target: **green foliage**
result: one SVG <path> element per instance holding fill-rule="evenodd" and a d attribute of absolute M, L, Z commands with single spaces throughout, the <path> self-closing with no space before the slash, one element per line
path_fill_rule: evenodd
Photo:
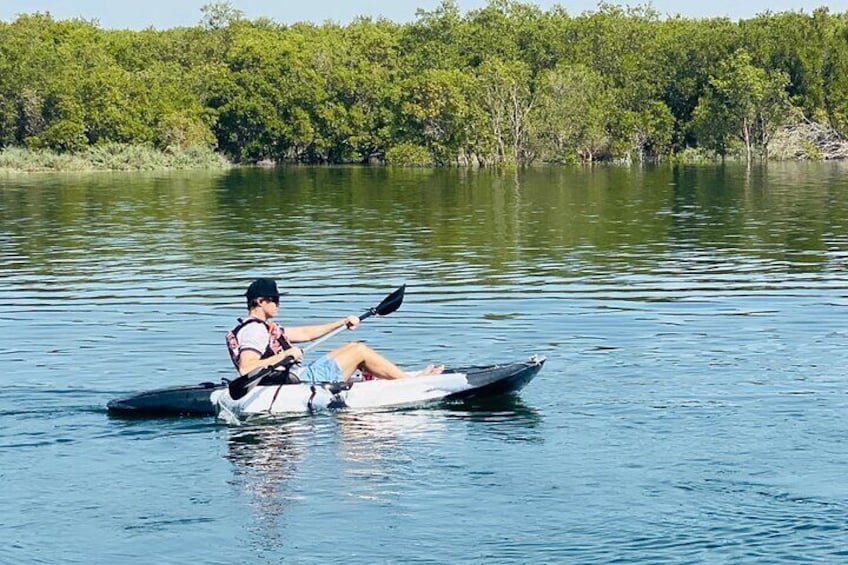
<path fill-rule="evenodd" d="M 209 128 L 200 117 L 190 115 L 187 111 L 173 113 L 163 117 L 156 127 L 156 145 L 170 152 L 180 151 L 195 147 L 201 147 L 210 148 L 214 146 L 215 140 Z"/>
<path fill-rule="evenodd" d="M 814 143 L 810 142 L 803 143 L 803 151 L 807 154 L 809 159 L 814 160 L 822 160 L 822 153 L 818 147 Z"/>
<path fill-rule="evenodd" d="M 401 108 L 401 122 L 405 124 L 408 135 L 427 148 L 438 164 L 451 164 L 463 151 L 471 134 L 469 127 L 472 113 L 468 100 L 468 95 L 473 83 L 463 72 L 451 69 L 428 69 L 419 75 L 408 78 L 403 88 L 404 98 Z"/>
<path fill-rule="evenodd" d="M 62 119 L 54 122 L 48 127 L 38 136 L 31 136 L 26 139 L 27 146 L 32 149 L 38 149 L 47 148 L 62 152 L 77 152 L 87 148 L 87 139 L 85 133 L 85 126 L 81 122 L 68 119 Z"/>
<path fill-rule="evenodd" d="M 549 162 L 594 161 L 600 153 L 609 151 L 609 116 L 613 101 L 611 90 L 598 72 L 581 65 L 558 67 L 544 73 L 539 80 L 538 99 L 533 111 L 537 148 L 542 159 Z"/>
<path fill-rule="evenodd" d="M 751 58 L 745 49 L 740 49 L 719 65 L 716 75 L 710 79 L 709 87 L 695 111 L 693 123 L 703 146 L 725 156 L 733 141 L 741 142 L 749 161 L 752 155 L 752 149 L 756 144 L 765 152 L 775 124 L 779 124 L 788 107 L 787 95 L 785 89 L 788 79 L 783 72 L 777 71 L 770 76 L 766 71 L 751 64 Z"/>
<path fill-rule="evenodd" d="M 215 149 L 235 161 L 249 163 L 265 159 L 314 163 L 385 162 L 478 165 L 672 158 L 677 154 L 767 154 L 769 141 L 776 129 L 793 120 L 813 119 L 848 135 L 848 14 L 833 14 L 823 7 L 811 13 L 766 13 L 749 20 L 662 18 L 650 5 L 624 8 L 602 2 L 596 11 L 571 16 L 561 6 L 545 11 L 534 5 L 510 0 L 496 0 L 463 14 L 453 0 L 446 1 L 407 24 L 362 18 L 342 27 L 333 23 L 280 25 L 266 19 L 249 20 L 228 1 L 204 5 L 198 26 L 163 30 L 105 30 L 86 20 L 57 21 L 47 14 L 22 15 L 10 23 L 0 22 L 0 147 L 23 146 L 69 153 L 100 147 L 145 146 L 172 155 Z"/>
<path fill-rule="evenodd" d="M 480 101 L 487 135 L 494 143 L 494 152 L 486 156 L 491 162 L 511 164 L 528 164 L 533 158 L 528 142 L 530 123 L 529 116 L 532 104 L 529 82 L 530 72 L 528 66 L 519 61 L 504 61 L 500 59 L 492 59 L 484 62 L 477 70 L 476 98 Z"/>
<path fill-rule="evenodd" d="M 387 151 L 385 157 L 386 164 L 408 166 L 427 166 L 433 164 L 433 159 L 429 150 L 425 147 L 406 142 L 402 142 L 394 146 Z"/>
<path fill-rule="evenodd" d="M 34 150 L 17 147 L 10 147 L 0 150 L 0 170 L 29 172 L 44 171 L 73 171 L 118 170 L 132 171 L 166 169 L 222 169 L 231 166 L 225 159 L 207 147 L 195 146 L 166 153 L 149 146 L 108 143 L 95 146 L 89 146 L 77 152 L 58 151 L 47 148 Z"/>
<path fill-rule="evenodd" d="M 216 2 L 203 5 L 201 11 L 203 15 L 202 24 L 205 29 L 212 30 L 224 29 L 236 22 L 240 21 L 245 16 L 242 11 L 235 8 L 228 2 Z"/>
<path fill-rule="evenodd" d="M 616 139 L 621 139 L 616 145 L 623 145 L 623 152 L 628 154 L 630 158 L 635 158 L 642 162 L 647 158 L 658 159 L 670 153 L 674 132 L 674 117 L 669 107 L 663 101 L 650 101 L 638 112 L 627 112 L 622 123 L 624 127 L 624 133 Z M 625 134 L 628 130 L 631 134 L 628 141 Z"/>

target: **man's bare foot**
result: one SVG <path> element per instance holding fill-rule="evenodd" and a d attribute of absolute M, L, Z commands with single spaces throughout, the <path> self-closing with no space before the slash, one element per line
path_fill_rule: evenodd
<path fill-rule="evenodd" d="M 419 374 L 422 376 L 435 375 L 440 374 L 444 371 L 445 367 L 444 365 L 429 365 Z"/>

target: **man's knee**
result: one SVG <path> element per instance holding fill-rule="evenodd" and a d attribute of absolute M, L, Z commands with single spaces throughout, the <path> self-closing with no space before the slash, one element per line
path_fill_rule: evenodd
<path fill-rule="evenodd" d="M 347 343 L 344 347 L 345 352 L 353 355 L 361 359 L 370 353 L 370 348 L 363 343 L 364 342 L 351 342 Z"/>
<path fill-rule="evenodd" d="M 372 352 L 371 348 L 366 345 L 362 342 L 352 342 L 358 355 L 363 358 L 367 356 Z"/>

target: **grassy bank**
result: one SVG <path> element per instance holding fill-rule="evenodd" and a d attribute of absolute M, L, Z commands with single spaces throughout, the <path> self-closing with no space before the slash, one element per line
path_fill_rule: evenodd
<path fill-rule="evenodd" d="M 210 149 L 202 146 L 170 151 L 163 151 L 147 146 L 118 144 L 114 143 L 90 147 L 83 151 L 72 153 L 60 153 L 50 150 L 30 150 L 18 147 L 7 147 L 0 151 L 0 171 L 11 172 L 79 171 L 134 171 L 198 169 L 224 169 L 233 166 L 226 158 Z"/>

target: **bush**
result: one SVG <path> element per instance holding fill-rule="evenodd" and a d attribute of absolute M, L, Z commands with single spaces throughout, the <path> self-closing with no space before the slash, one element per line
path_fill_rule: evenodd
<path fill-rule="evenodd" d="M 173 113 L 162 119 L 157 128 L 157 145 L 167 151 L 173 153 L 199 146 L 204 147 L 214 147 L 216 140 L 210 128 L 199 119 L 190 117 L 183 113 Z"/>
<path fill-rule="evenodd" d="M 63 119 L 51 125 L 38 136 L 33 138 L 29 138 L 27 142 L 29 147 L 35 149 L 42 148 L 47 148 L 61 152 L 74 152 L 83 150 L 88 144 L 84 124 L 80 122 L 66 119 Z"/>
<path fill-rule="evenodd" d="M 385 155 L 385 160 L 387 164 L 406 166 L 430 166 L 434 164 L 434 160 L 429 150 L 425 147 L 407 142 L 403 142 L 394 146 L 387 151 Z"/>
<path fill-rule="evenodd" d="M 225 158 L 208 147 L 194 146 L 181 150 L 164 152 L 149 146 L 111 143 L 88 147 L 82 151 L 71 153 L 59 153 L 50 149 L 28 149 L 17 147 L 8 147 L 0 151 L 0 169 L 25 172 L 48 171 L 89 171 L 98 170 L 129 171 L 175 169 L 223 169 L 232 166 Z"/>

